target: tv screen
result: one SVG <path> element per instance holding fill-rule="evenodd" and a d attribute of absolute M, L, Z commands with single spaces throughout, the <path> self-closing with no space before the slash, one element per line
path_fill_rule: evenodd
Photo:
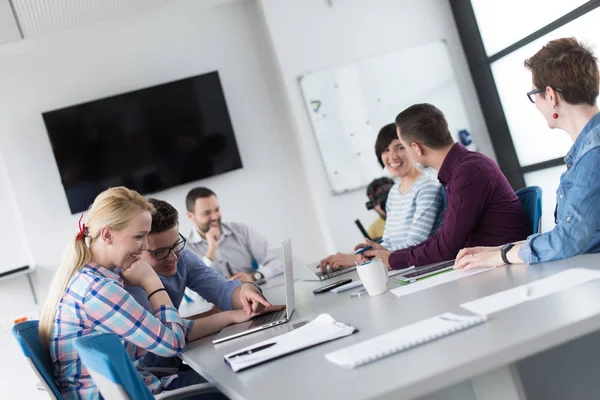
<path fill-rule="evenodd" d="M 43 117 L 71 211 L 75 213 L 86 210 L 100 192 L 110 187 L 123 185 L 144 194 L 153 193 L 167 188 L 241 168 L 242 164 L 217 71 L 206 74 L 43 113 Z"/>

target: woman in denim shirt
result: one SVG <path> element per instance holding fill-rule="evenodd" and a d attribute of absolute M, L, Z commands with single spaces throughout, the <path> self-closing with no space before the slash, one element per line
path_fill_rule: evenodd
<path fill-rule="evenodd" d="M 599 92 L 600 82 L 597 59 L 588 47 L 573 38 L 564 38 L 549 42 L 532 57 L 525 61 L 525 65 L 532 73 L 533 89 L 526 94 L 547 121 L 550 128 L 562 129 L 570 135 L 574 143 L 565 158 L 567 170 L 561 177 L 557 193 L 556 226 L 551 232 L 529 236 L 527 240 L 498 247 L 467 248 L 460 251 L 457 257 L 456 268 L 467 269 L 483 266 L 495 266 L 516 263 L 532 264 L 567 258 L 580 254 L 600 252 L 600 111 L 596 103 Z"/>

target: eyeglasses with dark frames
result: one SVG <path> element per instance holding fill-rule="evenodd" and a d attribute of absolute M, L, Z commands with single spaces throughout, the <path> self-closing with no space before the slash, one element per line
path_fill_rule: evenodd
<path fill-rule="evenodd" d="M 156 259 L 158 261 L 166 259 L 172 251 L 175 255 L 179 255 L 184 248 L 186 243 L 186 239 L 179 233 L 180 240 L 179 240 L 174 244 L 170 247 L 164 248 L 157 251 L 147 250 L 147 252 L 153 255 Z"/>
<path fill-rule="evenodd" d="M 528 92 L 527 91 L 527 96 L 529 99 L 531 103 L 535 103 L 535 94 L 542 93 L 546 91 L 545 87 L 544 89 L 534 89 Z M 559 88 L 557 88 L 550 86 L 551 87 L 557 92 L 559 93 L 563 93 L 563 90 Z"/>

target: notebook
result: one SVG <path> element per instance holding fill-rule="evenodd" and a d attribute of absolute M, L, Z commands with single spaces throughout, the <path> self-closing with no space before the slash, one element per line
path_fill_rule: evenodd
<path fill-rule="evenodd" d="M 375 337 L 331 353 L 325 354 L 326 359 L 337 365 L 348 369 L 352 369 L 414 347 L 452 334 L 482 323 L 488 319 L 484 316 L 466 316 L 449 313 L 446 313 L 424 320 Z"/>
<path fill-rule="evenodd" d="M 234 372 L 237 372 L 280 357 L 293 352 L 350 335 L 356 331 L 354 327 L 336 320 L 328 314 L 321 314 L 309 323 L 288 333 L 254 344 L 230 353 L 224 356 L 226 362 L 230 365 Z"/>

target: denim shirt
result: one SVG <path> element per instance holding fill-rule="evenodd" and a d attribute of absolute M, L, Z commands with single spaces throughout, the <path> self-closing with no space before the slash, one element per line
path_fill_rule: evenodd
<path fill-rule="evenodd" d="M 556 198 L 557 204 L 555 216 L 556 226 L 551 232 L 531 235 L 521 247 L 518 255 L 525 262 L 532 264 L 567 258 L 580 254 L 600 252 L 600 112 L 586 124 L 565 158 L 567 169 L 561 176 Z"/>

